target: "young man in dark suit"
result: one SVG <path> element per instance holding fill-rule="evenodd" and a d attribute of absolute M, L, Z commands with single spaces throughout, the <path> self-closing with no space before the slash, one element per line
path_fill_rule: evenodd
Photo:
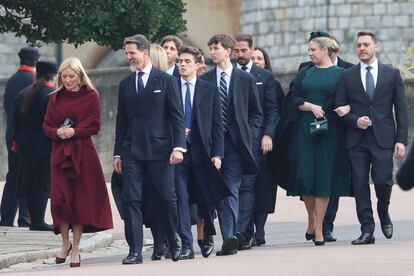
<path fill-rule="evenodd" d="M 342 75 L 336 93 L 336 106 L 350 105 L 350 112 L 346 114 L 341 110 L 337 110 L 338 116 L 343 116 L 343 120 L 347 126 L 347 146 L 352 168 L 352 180 L 355 197 L 358 218 L 361 225 L 361 236 L 352 242 L 353 245 L 372 244 L 376 242 L 373 234 L 375 226 L 370 197 L 369 172 L 374 183 L 377 200 L 377 209 L 382 231 L 386 238 L 390 239 L 393 234 L 393 225 L 388 212 L 393 181 L 393 155 L 397 158 L 404 156 L 407 143 L 408 127 L 404 88 L 400 74 L 398 70 L 379 62 L 376 57 L 377 44 L 375 35 L 370 32 L 359 32 L 357 36 L 356 47 L 357 54 L 360 60 L 359 64 L 345 71 Z M 393 110 L 395 110 L 395 121 Z"/>
<path fill-rule="evenodd" d="M 119 87 L 117 119 L 113 167 L 116 173 L 122 174 L 123 185 L 122 190 L 125 231 L 126 239 L 130 248 L 129 255 L 123 259 L 122 264 L 131 264 L 142 263 L 142 246 L 143 238 L 141 205 L 143 182 L 149 180 L 160 200 L 161 217 L 160 221 L 165 222 L 167 237 L 172 260 L 178 261 L 181 250 L 181 240 L 176 232 L 177 226 L 177 200 L 174 187 L 173 176 L 173 166 L 181 162 L 186 148 L 182 106 L 177 84 L 174 78 L 152 66 L 149 56 L 150 42 L 142 35 L 135 35 L 124 40 L 124 51 L 131 68 L 135 71 L 122 80 Z"/>
<path fill-rule="evenodd" d="M 323 223 L 323 233 L 325 242 L 334 242 L 338 239 L 333 235 L 334 223 L 338 209 L 339 205 L 339 197 L 330 197 L 327 209 L 325 215 Z M 345 61 L 338 56 L 339 48 L 338 51 L 334 52 L 330 55 L 333 65 L 346 69 L 350 68 L 355 65 L 346 61 Z M 329 37 L 337 42 L 340 47 L 340 44 L 336 38 L 329 34 L 325 32 L 311 32 L 309 41 L 314 38 L 319 37 Z M 300 64 L 298 71 L 309 66 L 313 66 L 312 61 L 308 61 Z"/>
<path fill-rule="evenodd" d="M 223 176 L 230 191 L 230 195 L 219 202 L 217 208 L 221 232 L 223 239 L 223 245 L 221 250 L 217 252 L 217 255 L 231 255 L 237 253 L 239 241 L 235 235 L 237 226 L 239 207 L 239 190 L 241 183 L 241 174 L 256 174 L 258 170 L 257 165 L 252 153 L 252 142 L 259 134 L 259 130 L 262 119 L 262 112 L 260 106 L 260 102 L 256 86 L 254 77 L 243 71 L 233 67 L 230 60 L 230 56 L 234 46 L 234 38 L 224 34 L 219 34 L 212 37 L 208 43 L 210 50 L 212 62 L 218 65 L 212 70 L 203 75 L 202 78 L 218 86 L 220 95 L 224 133 L 224 157 L 221 170 Z"/>
<path fill-rule="evenodd" d="M 13 226 L 13 225 L 18 207 L 19 209 L 18 225 L 26 227 L 30 226 L 30 219 L 28 213 L 26 200 L 23 198 L 18 200 L 17 193 L 16 179 L 17 167 L 17 154 L 12 148 L 12 142 L 14 135 L 14 128 L 13 123 L 15 111 L 14 108 L 14 101 L 19 92 L 33 83 L 35 79 L 35 67 L 40 57 L 38 49 L 31 47 L 26 47 L 21 49 L 18 54 L 20 59 L 20 66 L 17 71 L 7 82 L 4 97 L 4 106 L 7 119 L 6 128 L 6 142 L 8 154 L 8 172 L 6 176 L 6 181 L 3 192 L 1 203 L 0 214 L 1 218 L 0 225 L 3 226 Z"/>
<path fill-rule="evenodd" d="M 253 42 L 253 38 L 247 34 L 239 34 L 235 36 L 235 44 L 233 52 L 237 62 L 236 67 L 253 75 L 256 81 L 256 86 L 258 91 L 261 108 L 263 112 L 263 119 L 259 131 L 259 135 L 252 140 L 252 151 L 256 161 L 259 165 L 262 175 L 266 173 L 265 161 L 267 153 L 271 152 L 273 148 L 273 140 L 279 117 L 277 99 L 276 81 L 273 77 L 272 73 L 253 64 L 251 57 L 254 51 Z M 260 178 L 258 173 L 251 175 L 243 175 L 241 185 L 239 192 L 239 212 L 236 237 L 241 241 L 239 245 L 239 250 L 249 249 L 255 244 L 253 221 L 253 214 L 255 203 L 255 194 L 256 180 L 265 181 L 265 178 Z M 275 185 L 269 182 L 261 187 L 270 190 L 269 193 L 274 193 Z"/>
<path fill-rule="evenodd" d="M 229 195 L 228 189 L 219 173 L 224 153 L 224 136 L 219 93 L 216 86 L 204 80 L 197 78 L 196 73 L 202 57 L 198 49 L 190 46 L 183 46 L 178 61 L 181 78 L 177 80 L 179 84 L 184 110 L 184 121 L 186 132 L 187 151 L 184 155 L 184 161 L 175 167 L 175 183 L 178 200 L 178 209 L 179 219 L 178 232 L 181 238 L 183 246 L 180 259 L 194 259 L 193 240 L 191 230 L 191 224 L 189 200 L 189 187 L 193 186 L 194 195 L 200 212 L 199 216 L 204 220 L 204 228 L 205 242 L 201 248 L 201 252 L 204 257 L 208 257 L 212 252 L 214 244 L 208 241 L 215 235 L 214 222 L 214 204 Z"/>
<path fill-rule="evenodd" d="M 166 50 L 168 61 L 168 68 L 166 72 L 170 75 L 171 75 L 177 78 L 180 78 L 180 74 L 176 63 L 178 58 L 178 54 L 179 54 L 183 44 L 182 40 L 176 36 L 171 35 L 167 35 L 161 40 L 160 45 Z"/>

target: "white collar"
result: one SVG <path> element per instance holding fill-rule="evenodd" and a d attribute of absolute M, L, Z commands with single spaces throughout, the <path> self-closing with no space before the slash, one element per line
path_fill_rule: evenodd
<path fill-rule="evenodd" d="M 181 77 L 181 80 L 182 86 L 186 85 L 184 84 L 188 82 L 195 87 L 196 82 L 197 78 L 198 77 L 195 77 L 192 79 L 188 81 L 187 81 Z"/>
<path fill-rule="evenodd" d="M 376 72 L 378 69 L 378 61 L 376 58 L 373 63 L 372 61 L 372 64 L 367 64 L 362 62 L 362 61 L 360 62 L 361 70 L 364 71 L 365 71 L 368 66 L 371 66 L 373 70 L 374 69 Z"/>

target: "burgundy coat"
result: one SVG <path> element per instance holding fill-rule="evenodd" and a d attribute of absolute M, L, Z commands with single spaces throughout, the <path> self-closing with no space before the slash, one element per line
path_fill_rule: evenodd
<path fill-rule="evenodd" d="M 84 232 L 94 232 L 112 228 L 112 217 L 107 189 L 100 162 L 91 138 L 92 135 L 97 134 L 100 128 L 100 113 L 98 93 L 90 87 L 82 86 L 78 92 L 67 91 L 64 87 L 49 95 L 49 100 L 43 126 L 44 133 L 52 139 L 51 158 L 51 208 L 55 234 L 59 233 L 59 224 L 63 222 L 73 225 L 84 225 Z M 58 128 L 63 124 L 66 119 L 71 119 L 74 123 L 75 134 L 71 139 L 61 140 L 56 133 Z"/>

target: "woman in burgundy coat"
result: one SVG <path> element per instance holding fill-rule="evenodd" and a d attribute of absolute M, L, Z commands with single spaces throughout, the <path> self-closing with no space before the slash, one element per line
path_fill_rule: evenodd
<path fill-rule="evenodd" d="M 62 250 L 56 258 L 56 263 L 64 263 L 71 250 L 71 267 L 80 266 L 79 243 L 83 232 L 95 232 L 112 228 L 112 215 L 105 181 L 97 153 L 92 142 L 91 136 L 98 133 L 100 126 L 100 119 L 99 96 L 85 72 L 81 63 L 77 58 L 68 58 L 61 63 L 58 73 L 58 90 L 50 94 L 47 111 L 45 117 L 43 127 L 45 134 L 52 139 L 51 160 L 51 209 L 55 234 L 62 234 Z M 69 228 L 73 229 L 73 243 L 69 241 Z"/>

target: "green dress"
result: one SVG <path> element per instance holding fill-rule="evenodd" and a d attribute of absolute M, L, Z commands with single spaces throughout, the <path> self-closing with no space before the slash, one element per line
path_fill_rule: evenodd
<path fill-rule="evenodd" d="M 300 77 L 294 80 L 293 84 L 301 96 L 296 98 L 294 102 L 294 109 L 305 102 L 304 101 L 319 105 L 323 107 L 328 121 L 328 135 L 321 137 L 315 138 L 310 135 L 310 123 L 316 120 L 312 112 L 299 111 L 294 130 L 293 139 L 289 151 L 289 169 L 287 185 L 287 194 L 293 196 L 315 196 L 320 197 L 343 196 L 350 196 L 351 186 L 350 166 L 346 146 L 346 134 L 345 126 L 340 122 L 338 117 L 332 110 L 334 107 L 334 92 L 338 83 L 343 69 L 335 66 L 327 68 L 318 68 L 313 66 L 304 69 Z"/>

